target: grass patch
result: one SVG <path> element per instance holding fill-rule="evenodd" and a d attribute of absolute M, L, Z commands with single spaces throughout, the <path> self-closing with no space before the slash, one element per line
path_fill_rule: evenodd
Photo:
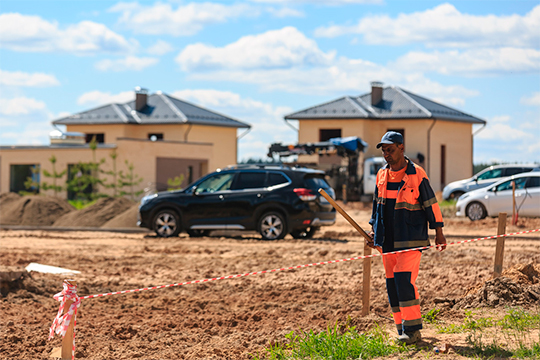
<path fill-rule="evenodd" d="M 90 201 L 83 200 L 77 199 L 79 200 L 68 200 L 69 203 L 78 210 L 81 210 L 92 205 L 96 203 L 96 200 Z"/>
<path fill-rule="evenodd" d="M 454 200 L 442 200 L 438 202 L 443 217 L 455 217 L 456 211 L 456 207 L 457 199 L 452 199 Z"/>
<path fill-rule="evenodd" d="M 503 318 L 496 320 L 490 317 L 479 317 L 474 315 L 472 311 L 465 311 L 465 319 L 462 325 L 449 324 L 445 326 L 437 325 L 439 333 L 467 333 L 466 339 L 471 348 L 473 354 L 482 358 L 492 358 L 496 357 L 526 359 L 540 359 L 540 312 L 532 313 L 520 308 L 508 308 Z M 539 331 L 536 339 L 531 335 L 534 330 Z M 491 336 L 486 334 L 485 329 L 490 329 Z M 486 342 L 486 338 L 492 339 Z"/>
<path fill-rule="evenodd" d="M 329 324 L 326 331 L 316 333 L 311 330 L 307 331 L 301 330 L 292 332 L 286 335 L 286 339 L 283 344 L 278 343 L 271 345 L 265 349 L 263 354 L 252 355 L 254 360 L 264 360 L 321 359 L 343 360 L 354 359 L 371 359 L 375 357 L 386 356 L 396 353 L 406 351 L 405 346 L 400 346 L 391 341 L 387 333 L 377 324 L 369 331 L 365 333 L 359 333 L 354 326 L 352 327 L 347 326 L 343 329 L 337 322 L 332 326 Z"/>

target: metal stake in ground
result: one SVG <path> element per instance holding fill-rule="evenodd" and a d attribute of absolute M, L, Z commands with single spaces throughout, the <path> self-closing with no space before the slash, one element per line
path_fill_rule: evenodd
<path fill-rule="evenodd" d="M 371 264 L 371 258 L 364 258 L 363 261 L 363 286 L 362 309 L 362 315 L 364 316 L 369 314 L 370 306 L 370 286 Z M 371 241 L 372 239 L 356 222 L 356 221 L 349 216 L 333 199 L 322 188 L 318 190 L 321 195 L 326 198 L 329 202 L 355 229 L 367 240 Z M 364 256 L 371 255 L 371 248 L 364 242 Z"/>

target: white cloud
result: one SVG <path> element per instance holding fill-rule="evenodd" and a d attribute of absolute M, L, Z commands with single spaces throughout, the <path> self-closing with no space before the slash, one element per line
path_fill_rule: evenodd
<path fill-rule="evenodd" d="M 135 40 L 127 40 L 122 36 L 109 29 L 104 25 L 90 21 L 83 21 L 77 24 L 73 24 L 61 29 L 57 22 L 50 22 L 38 16 L 24 15 L 17 13 L 0 14 L 0 47 L 16 51 L 39 52 L 65 52 L 83 55 L 101 53 L 131 53 L 139 46 Z"/>
<path fill-rule="evenodd" d="M 41 73 L 27 73 L 19 71 L 15 71 L 13 72 L 0 70 L 0 85 L 10 86 L 25 87 L 43 87 L 56 86 L 60 85 L 60 84 L 56 77 L 52 75 Z"/>
<path fill-rule="evenodd" d="M 133 91 L 129 91 L 121 92 L 116 94 L 112 94 L 109 92 L 103 92 L 96 90 L 82 94 L 77 100 L 77 104 L 80 105 L 92 106 L 92 107 L 114 103 L 124 103 L 135 99 L 135 94 Z"/>
<path fill-rule="evenodd" d="M 540 70 L 540 51 L 533 49 L 507 48 L 500 48 L 496 49 L 475 49 L 464 51 L 459 51 L 455 50 L 442 52 L 436 51 L 429 53 L 417 51 L 410 52 L 399 58 L 392 65 L 405 71 L 414 71 L 435 72 L 447 75 L 453 74 L 468 75 L 497 74 L 495 73 L 538 73 Z"/>
<path fill-rule="evenodd" d="M 47 105 L 44 102 L 30 98 L 24 97 L 16 97 L 18 98 L 4 99 L 0 99 L 0 115 L 25 115 L 45 110 Z"/>
<path fill-rule="evenodd" d="M 489 119 L 488 122 L 491 123 L 508 123 L 511 119 L 512 118 L 508 115 L 498 115 L 500 116 L 495 116 Z"/>
<path fill-rule="evenodd" d="M 489 122 L 485 129 L 478 134 L 476 138 L 480 139 L 501 142 L 513 142 L 517 140 L 524 141 L 531 138 L 535 136 L 528 132 L 517 129 L 511 126 L 511 124 L 501 123 L 494 122 L 496 123 L 490 124 Z"/>
<path fill-rule="evenodd" d="M 305 17 L 305 13 L 296 9 L 291 8 L 287 7 L 282 7 L 284 8 L 268 8 L 265 10 L 273 16 L 278 18 L 293 17 Z"/>
<path fill-rule="evenodd" d="M 114 60 L 106 59 L 100 61 L 95 64 L 96 69 L 103 71 L 113 71 L 117 72 L 124 71 L 140 71 L 150 66 L 152 66 L 158 63 L 160 59 L 148 57 L 143 57 L 127 56 L 126 58 Z"/>
<path fill-rule="evenodd" d="M 239 140 L 239 159 L 260 158 L 265 158 L 270 144 L 276 142 L 293 143 L 297 141 L 297 134 L 287 125 L 283 119 L 286 114 L 291 113 L 294 109 L 287 107 L 279 106 L 245 97 L 233 92 L 207 89 L 200 89 L 196 90 L 186 90 L 176 91 L 169 95 L 174 97 L 192 102 L 196 104 L 248 123 L 252 126 L 251 131 Z"/>
<path fill-rule="evenodd" d="M 284 4 L 298 3 L 299 4 L 305 3 L 310 4 L 314 4 L 336 6 L 342 5 L 359 4 L 380 4 L 384 3 L 384 0 L 252 0 L 250 1 L 261 3 Z"/>
<path fill-rule="evenodd" d="M 174 50 L 173 46 L 169 43 L 165 41 L 161 40 L 158 40 L 155 44 L 151 46 L 147 49 L 147 53 L 158 56 L 160 56 L 170 52 Z"/>
<path fill-rule="evenodd" d="M 537 47 L 540 40 L 540 33 L 538 29 L 540 22 L 540 4 L 524 16 L 516 15 L 505 16 L 464 14 L 459 11 L 451 4 L 445 3 L 428 10 L 406 14 L 401 14 L 394 18 L 384 15 L 377 15 L 367 16 L 359 20 L 357 24 L 352 26 L 336 25 L 317 28 L 314 35 L 321 37 L 335 37 L 350 34 L 363 34 L 365 42 L 372 44 L 399 45 L 421 43 L 431 47 L 495 47 L 504 46 L 532 48 Z"/>
<path fill-rule="evenodd" d="M 223 4 L 205 2 L 201 3 L 194 2 L 179 6 L 175 9 L 169 4 L 159 2 L 151 6 L 144 6 L 137 3 L 119 3 L 108 10 L 111 12 L 117 12 L 121 14 L 119 23 L 136 33 L 157 35 L 160 34 L 167 34 L 175 36 L 188 36 L 193 35 L 201 31 L 205 26 L 219 23 L 223 23 L 231 19 L 243 17 L 257 16 L 260 12 L 252 6 L 245 4 L 221 5 Z"/>
<path fill-rule="evenodd" d="M 300 65 L 320 65 L 329 64 L 335 57 L 335 52 L 325 53 L 319 49 L 315 41 L 309 39 L 294 27 L 286 27 L 279 30 L 272 30 L 259 35 L 244 36 L 237 41 L 221 48 L 203 44 L 194 44 L 188 46 L 176 57 L 176 61 L 184 71 L 219 69 L 251 69 L 288 68 Z"/>
<path fill-rule="evenodd" d="M 52 115 L 44 102 L 32 98 L 22 97 L 15 97 L 10 99 L 0 98 L 0 127 L 3 131 L 0 131 L 0 144 L 5 145 L 38 145 L 48 143 L 48 134 L 53 129 L 50 123 Z"/>
<path fill-rule="evenodd" d="M 540 92 L 535 92 L 529 97 L 524 97 L 520 99 L 520 103 L 525 105 L 536 106 L 540 106 Z"/>

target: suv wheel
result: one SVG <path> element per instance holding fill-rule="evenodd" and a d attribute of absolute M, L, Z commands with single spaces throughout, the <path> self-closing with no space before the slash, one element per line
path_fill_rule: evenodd
<path fill-rule="evenodd" d="M 154 218 L 153 227 L 154 230 L 159 237 L 173 237 L 177 236 L 180 232 L 180 219 L 177 213 L 169 209 L 158 212 Z"/>
<path fill-rule="evenodd" d="M 191 229 L 186 231 L 190 237 L 199 237 L 208 236 L 210 232 L 210 230 L 202 230 L 194 229 L 196 230 Z"/>
<path fill-rule="evenodd" d="M 487 215 L 486 209 L 485 208 L 481 203 L 477 202 L 472 202 L 467 206 L 466 210 L 466 214 L 469 218 L 470 220 L 474 221 L 484 219 Z"/>
<path fill-rule="evenodd" d="M 319 230 L 319 227 L 308 227 L 310 228 L 295 230 L 291 232 L 291 236 L 296 239 L 311 239 L 315 233 L 315 232 Z"/>
<path fill-rule="evenodd" d="M 286 227 L 286 221 L 283 215 L 277 212 L 270 212 L 263 214 L 258 223 L 258 230 L 264 240 L 276 240 L 281 239 L 287 234 Z"/>

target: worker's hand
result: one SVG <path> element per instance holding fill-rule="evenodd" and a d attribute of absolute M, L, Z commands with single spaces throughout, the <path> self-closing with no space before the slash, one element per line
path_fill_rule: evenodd
<path fill-rule="evenodd" d="M 446 249 L 446 243 L 447 245 L 446 239 L 443 233 L 442 228 L 437 228 L 435 229 L 436 231 L 435 242 L 437 250 L 442 251 Z"/>
<path fill-rule="evenodd" d="M 374 232 L 372 231 L 368 233 L 369 238 L 365 238 L 365 244 L 369 247 L 375 249 L 376 249 L 376 247 L 374 243 Z"/>

